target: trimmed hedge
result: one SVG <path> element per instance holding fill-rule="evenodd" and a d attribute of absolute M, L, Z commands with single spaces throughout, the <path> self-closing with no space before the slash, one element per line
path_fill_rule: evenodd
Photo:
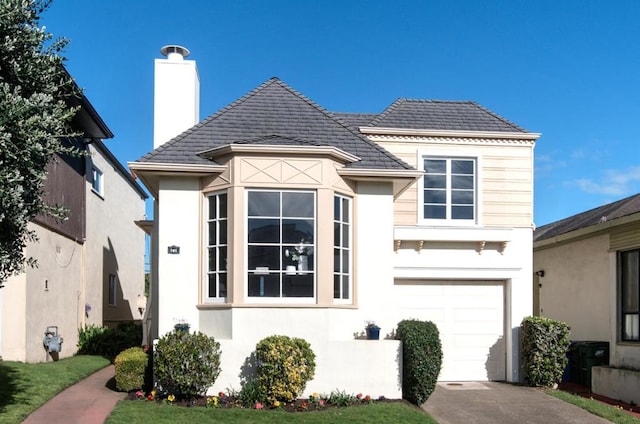
<path fill-rule="evenodd" d="M 396 332 L 396 338 L 402 341 L 403 359 L 402 382 L 403 398 L 419 406 L 423 404 L 434 391 L 442 363 L 442 347 L 437 326 L 430 321 L 408 320 L 403 320 L 398 325 Z"/>
<path fill-rule="evenodd" d="M 113 362 L 114 358 L 121 352 L 128 348 L 141 346 L 142 340 L 142 326 L 134 322 L 125 322 L 119 324 L 116 329 L 105 326 L 89 325 L 82 328 L 78 329 L 78 354 L 95 355 L 104 356 Z"/>
<path fill-rule="evenodd" d="M 273 335 L 262 340 L 256 345 L 257 373 L 257 393 L 264 394 L 266 400 L 272 403 L 276 401 L 292 401 L 302 394 L 307 382 L 314 378 L 315 368 L 315 355 L 308 342 L 303 339 L 279 335 Z"/>
<path fill-rule="evenodd" d="M 205 395 L 208 388 L 214 384 L 220 372 L 220 344 L 215 339 L 200 332 L 192 333 L 180 330 L 174 330 L 159 339 L 154 351 L 154 372 L 157 379 L 159 391 L 165 395 L 173 395 L 180 399 L 191 399 Z"/>
<path fill-rule="evenodd" d="M 141 347 L 133 347 L 125 350 L 116 356 L 114 363 L 115 365 L 115 375 L 116 387 L 122 391 L 130 391 L 142 389 L 145 383 L 145 373 L 148 363 L 148 356 Z"/>
<path fill-rule="evenodd" d="M 526 317 L 521 323 L 521 362 L 525 377 L 525 382 L 531 386 L 540 386 L 551 387 L 560 382 L 568 360 L 567 353 L 570 343 L 569 336 L 570 328 L 566 323 L 543 317 Z"/>

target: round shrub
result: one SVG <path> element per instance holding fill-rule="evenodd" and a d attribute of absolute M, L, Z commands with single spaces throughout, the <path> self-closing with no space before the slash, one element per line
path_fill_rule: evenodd
<path fill-rule="evenodd" d="M 303 339 L 278 335 L 274 335 L 261 340 L 256 347 L 258 393 L 264 394 L 267 400 L 272 403 L 276 401 L 292 401 L 302 393 L 308 381 L 313 380 L 315 369 L 315 355 L 308 342 Z"/>
<path fill-rule="evenodd" d="M 154 372 L 161 392 L 167 395 L 173 395 L 180 399 L 192 399 L 196 397 L 205 395 L 207 389 L 214 384 L 220 372 L 220 345 L 215 339 L 199 332 L 195 333 L 190 333 L 182 331 L 173 331 L 159 339 L 154 352 Z"/>
<path fill-rule="evenodd" d="M 402 343 L 402 350 L 403 354 L 402 363 L 403 368 L 402 373 L 403 379 L 402 383 L 403 397 L 409 401 L 419 406 L 423 404 L 433 392 L 441 369 L 442 361 L 442 348 L 437 326 L 430 321 L 404 320 L 398 324 L 396 336 Z"/>
<path fill-rule="evenodd" d="M 116 387 L 122 391 L 131 391 L 143 388 L 145 381 L 145 370 L 148 363 L 148 359 L 147 355 L 141 347 L 133 347 L 125 350 L 116 356 L 114 363 L 115 365 L 115 375 Z"/>

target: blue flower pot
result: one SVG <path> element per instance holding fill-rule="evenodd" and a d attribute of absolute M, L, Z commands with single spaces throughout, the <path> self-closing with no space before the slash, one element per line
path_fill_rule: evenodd
<path fill-rule="evenodd" d="M 366 329 L 367 339 L 370 340 L 379 340 L 380 332 L 380 328 L 368 328 Z"/>

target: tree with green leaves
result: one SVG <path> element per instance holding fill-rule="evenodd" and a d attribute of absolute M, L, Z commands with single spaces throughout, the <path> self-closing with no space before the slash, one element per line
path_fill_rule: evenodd
<path fill-rule="evenodd" d="M 64 145 L 63 140 L 71 135 L 70 121 L 76 111 L 66 100 L 78 94 L 76 86 L 63 66 L 64 58 L 60 55 L 67 44 L 67 39 L 53 37 L 45 28 L 39 26 L 40 15 L 50 6 L 52 0 L 1 0 L 0 5 L 0 288 L 9 276 L 23 272 L 26 266 L 34 266 L 35 260 L 24 256 L 27 242 L 36 240 L 35 233 L 28 228 L 28 223 L 38 214 L 60 215 L 62 209 L 56 206 L 46 204 L 42 198 L 47 165 L 57 154 L 74 154 L 73 149 Z"/>

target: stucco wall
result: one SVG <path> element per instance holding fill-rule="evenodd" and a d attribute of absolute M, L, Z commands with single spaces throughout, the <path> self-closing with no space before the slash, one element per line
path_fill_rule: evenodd
<path fill-rule="evenodd" d="M 534 271 L 544 270 L 544 277 L 539 278 L 539 293 L 540 315 L 565 322 L 571 327 L 570 339 L 578 340 L 610 341 L 610 291 L 613 283 L 610 268 L 609 238 L 606 234 L 542 249 L 536 249 L 534 253 Z"/>

